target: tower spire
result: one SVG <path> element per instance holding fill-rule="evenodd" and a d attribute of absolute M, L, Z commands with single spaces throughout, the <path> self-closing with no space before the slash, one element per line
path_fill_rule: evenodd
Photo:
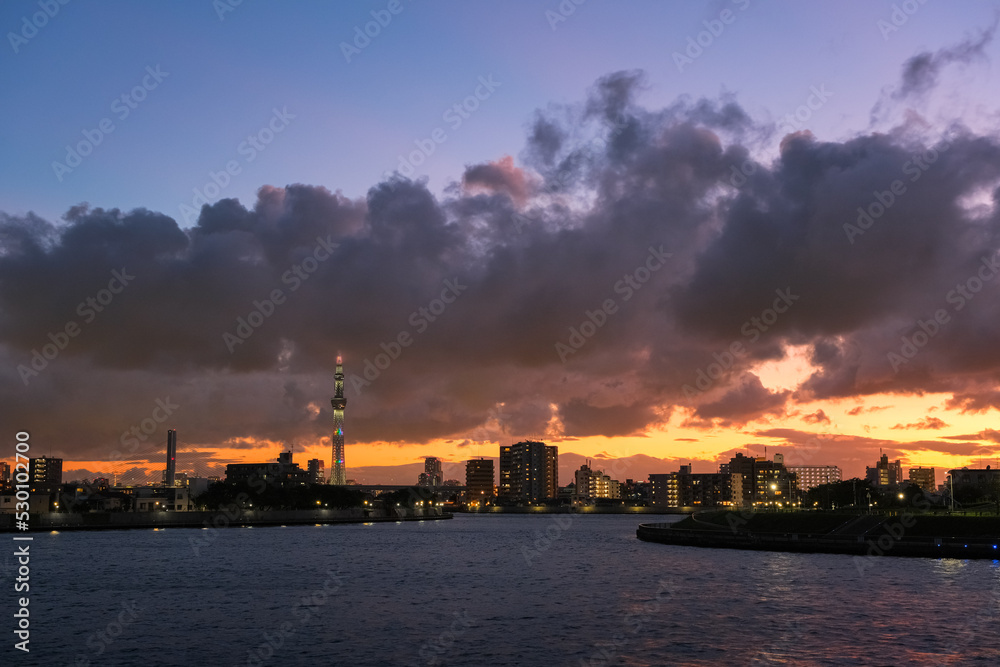
<path fill-rule="evenodd" d="M 346 477 L 344 437 L 344 416 L 346 405 L 346 399 L 344 395 L 344 378 L 342 357 L 338 354 L 336 362 L 335 383 L 335 396 L 330 400 L 334 413 L 334 418 L 332 438 L 332 454 L 331 471 L 329 483 L 333 485 L 346 485 Z"/>

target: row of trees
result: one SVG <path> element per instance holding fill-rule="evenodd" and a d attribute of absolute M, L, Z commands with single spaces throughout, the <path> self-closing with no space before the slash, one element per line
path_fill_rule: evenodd
<path fill-rule="evenodd" d="M 234 483 L 221 481 L 211 485 L 206 492 L 193 500 L 198 507 L 210 510 L 217 510 L 234 504 L 255 509 L 268 510 L 315 509 L 319 507 L 341 509 L 363 507 L 367 494 L 349 487 L 318 484 L 307 485 L 281 486 L 258 483 Z"/>
<path fill-rule="evenodd" d="M 875 486 L 868 480 L 856 479 L 847 480 L 818 486 L 805 491 L 802 502 L 803 509 L 816 507 L 826 509 L 857 507 L 867 508 L 871 505 L 877 508 L 895 509 L 915 506 L 917 500 L 922 499 L 926 502 L 936 502 L 938 506 L 950 505 L 950 488 L 946 488 L 946 494 L 935 499 L 928 498 L 926 493 L 920 487 L 906 482 L 897 488 L 888 489 Z M 956 484 L 954 488 L 954 498 L 957 506 L 996 503 L 1000 512 L 1000 484 L 988 485 Z"/>

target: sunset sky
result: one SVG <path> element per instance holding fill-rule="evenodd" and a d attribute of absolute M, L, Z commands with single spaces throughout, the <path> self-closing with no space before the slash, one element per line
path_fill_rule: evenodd
<path fill-rule="evenodd" d="M 407 481 L 423 456 L 453 461 L 497 455 L 498 443 L 530 437 L 558 445 L 566 469 L 586 457 L 637 480 L 688 463 L 706 473 L 737 451 L 784 453 L 789 464 L 839 464 L 847 477 L 862 476 L 883 451 L 908 466 L 996 466 L 1000 457 L 1000 169 L 999 2 L 773 1 L 657 2 L 284 2 L 68 3 L 47 17 L 36 2 L 13 0 L 0 4 L 0 82 L 6 103 L 0 111 L 0 409 L 7 436 L 29 430 L 33 454 L 63 457 L 65 480 L 116 473 L 124 479 L 160 478 L 167 428 L 178 429 L 178 471 L 221 475 L 227 462 L 271 460 L 290 447 L 297 462 L 330 457 L 334 358 L 345 357 L 347 476 L 365 482 Z"/>

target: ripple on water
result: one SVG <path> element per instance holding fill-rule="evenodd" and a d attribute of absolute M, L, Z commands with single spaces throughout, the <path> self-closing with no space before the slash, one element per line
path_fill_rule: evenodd
<path fill-rule="evenodd" d="M 123 531 L 38 535 L 32 550 L 32 655 L 17 664 L 73 664 L 81 657 L 99 665 L 246 665 L 250 652 L 280 642 L 266 665 L 576 665 L 583 663 L 630 665 L 877 665 L 1000 664 L 1000 568 L 996 562 L 882 558 L 860 571 L 849 556 L 730 551 L 647 544 L 635 539 L 636 516 L 576 516 L 546 550 L 527 562 L 522 552 L 551 521 L 552 517 L 462 516 L 447 522 L 212 531 L 213 540 L 195 553 L 189 539 L 205 535 L 197 530 Z M 94 636 L 115 623 L 125 603 L 135 600 L 142 610 L 98 656 Z M 282 637 L 282 623 L 292 632 Z"/>

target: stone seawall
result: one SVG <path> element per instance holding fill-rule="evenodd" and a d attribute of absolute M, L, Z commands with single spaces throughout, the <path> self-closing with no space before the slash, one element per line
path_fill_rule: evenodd
<path fill-rule="evenodd" d="M 821 536 L 794 533 L 790 534 L 757 534 L 735 533 L 724 530 L 673 529 L 670 524 L 641 524 L 637 530 L 637 537 L 644 541 L 683 546 L 790 552 L 846 554 L 860 556 L 892 556 L 971 559 L 1000 559 L 1000 538 L 986 540 L 945 537 L 922 538 L 918 537 L 895 539 L 885 545 L 863 535 Z"/>

